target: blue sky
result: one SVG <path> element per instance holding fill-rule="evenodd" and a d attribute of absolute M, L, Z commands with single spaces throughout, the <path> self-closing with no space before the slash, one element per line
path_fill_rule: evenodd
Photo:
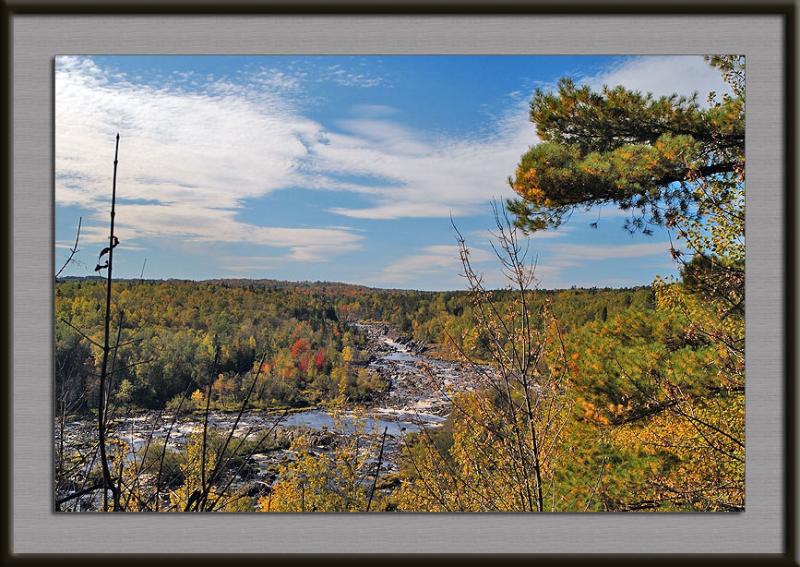
<path fill-rule="evenodd" d="M 56 59 L 56 266 L 60 268 L 74 239 L 79 216 L 83 218 L 80 251 L 69 275 L 90 275 L 106 236 L 115 133 L 121 133 L 116 231 L 121 242 L 115 253 L 115 276 L 138 277 L 146 258 L 145 278 L 201 278 L 234 277 L 340 281 L 374 286 L 437 290 L 463 288 L 450 215 L 466 237 L 476 266 L 493 286 L 503 285 L 488 242 L 493 221 L 490 201 L 514 196 L 506 181 L 523 152 L 538 141 L 526 108 L 535 87 L 551 88 L 562 75 L 597 86 L 618 84 L 657 94 L 725 91 L 724 83 L 699 57 L 449 56 L 63 56 Z M 612 208 L 576 213 L 561 230 L 533 235 L 530 250 L 537 255 L 540 287 L 641 285 L 674 273 L 665 232 L 632 236 L 622 229 L 625 213 Z"/>

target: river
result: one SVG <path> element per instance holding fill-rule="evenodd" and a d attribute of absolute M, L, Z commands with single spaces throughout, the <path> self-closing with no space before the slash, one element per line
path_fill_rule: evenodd
<path fill-rule="evenodd" d="M 450 396 L 452 392 L 472 389 L 476 383 L 475 374 L 468 366 L 424 354 L 424 346 L 398 336 L 386 325 L 378 323 L 354 323 L 368 338 L 368 359 L 363 362 L 369 369 L 380 374 L 390 384 L 387 394 L 366 408 L 366 413 L 356 417 L 350 412 L 339 412 L 335 417 L 325 410 L 317 408 L 281 414 L 254 410 L 244 411 L 237 425 L 235 412 L 209 412 L 209 427 L 228 433 L 236 423 L 235 438 L 257 438 L 258 433 L 274 429 L 291 437 L 298 431 L 318 432 L 324 436 L 347 436 L 357 429 L 371 435 L 380 435 L 386 430 L 386 452 L 382 470 L 396 471 L 394 460 L 403 435 L 425 428 L 438 428 L 444 422 L 451 406 Z M 168 447 L 179 450 L 185 447 L 190 435 L 203 431 L 203 415 L 198 413 L 182 413 L 173 423 L 174 413 L 167 410 L 141 412 L 115 418 L 110 436 L 125 441 L 130 449 L 130 459 L 142 452 L 149 439 L 160 440 L 168 439 Z M 67 420 L 65 424 L 65 446 L 86 450 L 96 437 L 96 425 L 93 419 Z M 257 465 L 259 482 L 267 485 L 274 481 L 277 464 L 294 457 L 291 451 L 277 449 L 252 455 L 253 462 Z M 56 423 L 56 438 L 58 442 L 59 427 Z M 329 451 L 330 445 L 318 448 Z"/>

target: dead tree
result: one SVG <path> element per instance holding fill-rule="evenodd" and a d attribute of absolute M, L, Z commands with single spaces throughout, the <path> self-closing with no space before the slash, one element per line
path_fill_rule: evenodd
<path fill-rule="evenodd" d="M 61 274 L 73 260 L 74 256 L 80 250 L 78 249 L 81 227 L 82 221 L 82 217 L 79 217 L 79 221 L 77 229 L 75 243 L 73 247 L 69 249 L 70 254 L 65 261 L 60 269 L 56 272 L 55 276 L 56 280 Z"/>
<path fill-rule="evenodd" d="M 119 491 L 114 485 L 108 463 L 106 443 L 106 417 L 105 413 L 107 397 L 106 389 L 109 376 L 109 357 L 112 351 L 111 338 L 112 279 L 113 263 L 113 252 L 119 241 L 114 233 L 115 219 L 116 187 L 119 141 L 119 134 L 117 134 L 116 139 L 112 185 L 112 195 L 110 219 L 109 245 L 101 251 L 99 257 L 100 261 L 106 254 L 108 258 L 105 264 L 98 264 L 94 270 L 98 272 L 106 268 L 106 293 L 104 323 L 104 338 L 102 346 L 102 357 L 99 386 L 98 411 L 97 421 L 99 446 L 103 479 L 103 508 L 106 512 L 108 508 L 108 491 L 112 491 L 114 511 L 118 511 L 120 507 Z"/>
<path fill-rule="evenodd" d="M 418 477 L 417 488 L 412 488 L 420 502 L 429 502 L 446 511 L 459 510 L 491 511 L 496 510 L 538 512 L 555 509 L 553 479 L 564 440 L 561 434 L 567 421 L 569 398 L 565 394 L 566 357 L 557 322 L 547 301 L 535 303 L 533 299 L 537 284 L 535 276 L 536 260 L 529 255 L 528 244 L 504 212 L 495 206 L 496 229 L 492 246 L 506 285 L 502 290 L 488 288 L 481 273 L 474 268 L 466 241 L 453 222 L 475 323 L 471 332 L 478 335 L 485 352 L 477 353 L 465 348 L 460 337 L 448 336 L 458 356 L 480 377 L 482 391 L 474 395 L 448 396 L 454 417 L 469 434 L 456 453 L 442 453 L 424 429 L 417 450 L 407 449 L 406 453 Z"/>

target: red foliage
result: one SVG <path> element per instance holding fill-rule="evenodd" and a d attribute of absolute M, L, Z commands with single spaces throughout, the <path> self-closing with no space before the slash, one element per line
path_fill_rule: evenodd
<path fill-rule="evenodd" d="M 320 371 L 324 368 L 326 361 L 324 352 L 320 349 L 315 353 L 313 362 L 317 370 Z"/>
<path fill-rule="evenodd" d="M 308 350 L 309 344 L 307 340 L 301 338 L 295 341 L 291 348 L 291 353 L 293 358 L 297 359 L 301 354 Z"/>

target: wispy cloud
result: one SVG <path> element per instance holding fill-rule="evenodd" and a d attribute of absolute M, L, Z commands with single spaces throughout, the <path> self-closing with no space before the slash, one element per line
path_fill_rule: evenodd
<path fill-rule="evenodd" d="M 562 287 L 569 284 L 564 281 L 564 273 L 575 268 L 586 268 L 587 262 L 650 258 L 667 260 L 669 244 L 661 242 L 624 245 L 550 244 L 544 247 L 531 244 L 528 253 L 528 260 L 534 262 L 536 279 L 544 287 Z M 398 287 L 424 280 L 435 283 L 435 287 L 442 289 L 453 289 L 464 285 L 458 274 L 463 272 L 457 245 L 434 245 L 422 248 L 416 253 L 401 258 L 387 265 L 374 281 L 380 284 Z M 470 247 L 470 259 L 477 273 L 481 274 L 487 287 L 500 288 L 508 285 L 493 253 L 483 248 Z M 604 281 L 601 285 L 632 285 L 643 283 L 618 277 L 614 282 Z M 597 280 L 584 285 L 598 285 Z M 540 252 L 544 259 L 539 259 Z"/>
<path fill-rule="evenodd" d="M 210 76 L 200 90 L 183 88 L 187 76 L 159 87 L 133 83 L 123 75 L 114 75 L 85 58 L 59 58 L 56 75 L 57 151 L 57 202 L 100 210 L 107 204 L 110 141 L 118 129 L 123 135 L 123 155 L 120 171 L 121 196 L 128 194 L 170 209 L 152 211 L 158 216 L 192 213 L 199 224 L 222 211 L 241 211 L 244 201 L 276 190 L 297 187 L 360 193 L 368 200 L 363 207 L 332 207 L 331 212 L 350 218 L 383 219 L 460 216 L 481 210 L 491 198 L 512 195 L 505 180 L 520 155 L 536 138 L 526 119 L 524 104 L 518 103 L 488 138 L 468 139 L 437 137 L 411 129 L 392 119 L 393 108 L 382 105 L 362 105 L 353 109 L 353 117 L 337 121 L 335 131 L 305 117 L 286 91 L 297 89 L 300 79 L 272 68 L 248 73 L 245 84 Z M 327 70 L 351 83 L 359 77 L 335 65 Z M 352 235 L 340 234 L 333 244 L 342 239 L 351 243 Z M 225 221 L 235 221 L 235 215 L 228 214 Z M 199 229 L 199 236 L 213 234 Z"/>
<path fill-rule="evenodd" d="M 583 81 L 595 87 L 622 85 L 631 90 L 638 90 L 642 92 L 650 92 L 657 96 L 668 95 L 675 93 L 688 96 L 696 92 L 699 96 L 699 102 L 704 102 L 711 91 L 721 94 L 730 92 L 730 88 L 723 80 L 719 71 L 713 68 L 700 56 L 647 56 L 624 58 L 611 68 L 593 76 L 583 78 Z"/>
<path fill-rule="evenodd" d="M 641 262 L 646 261 L 654 267 L 657 265 L 666 270 L 673 267 L 669 257 L 669 242 L 652 242 L 623 245 L 609 245 L 549 243 L 537 246 L 544 259 L 536 263 L 535 272 L 537 280 L 543 287 L 550 288 L 564 287 L 571 285 L 593 286 L 597 285 L 610 286 L 619 286 L 640 285 L 647 282 L 637 281 L 622 277 L 604 277 L 601 282 L 595 277 L 594 281 L 585 275 L 595 272 L 589 265 L 594 262 L 610 262 L 637 259 Z M 570 280 L 565 279 L 568 273 Z"/>
<path fill-rule="evenodd" d="M 458 281 L 458 275 L 462 270 L 458 245 L 431 245 L 423 248 L 416 253 L 404 257 L 391 263 L 382 270 L 375 280 L 377 282 L 397 286 L 415 282 L 423 278 L 430 280 L 432 275 L 436 278 L 440 287 L 447 287 L 447 283 Z M 492 259 L 491 253 L 479 248 L 470 248 L 470 260 L 477 265 Z"/>
<path fill-rule="evenodd" d="M 543 240 L 551 240 L 555 238 L 561 238 L 566 236 L 573 232 L 573 227 L 567 225 L 563 225 L 557 228 L 544 231 L 536 231 L 525 236 L 525 239 L 531 243 L 537 243 Z M 497 238 L 496 231 L 490 229 L 472 230 L 468 235 L 468 243 L 473 240 L 480 243 L 487 242 L 496 242 Z"/>
<path fill-rule="evenodd" d="M 344 132 L 330 135 L 328 144 L 318 149 L 316 161 L 321 169 L 368 176 L 386 181 L 372 199 L 373 204 L 363 207 L 333 207 L 332 212 L 352 218 L 389 219 L 408 217 L 434 217 L 462 216 L 483 212 L 490 200 L 514 196 L 506 180 L 521 156 L 537 139 L 534 129 L 527 120 L 526 104 L 515 104 L 496 125 L 493 134 L 473 139 L 435 137 L 411 130 L 387 120 L 353 120 L 340 123 Z"/>
<path fill-rule="evenodd" d="M 321 259 L 357 248 L 363 237 L 346 228 L 326 229 L 260 226 L 238 220 L 247 200 L 301 183 L 307 175 L 304 165 L 311 147 L 323 133 L 321 125 L 302 116 L 280 91 L 289 86 L 281 75 L 274 75 L 276 86 L 263 75 L 255 87 L 213 79 L 199 91 L 189 91 L 173 83 L 158 87 L 129 83 L 126 77 L 112 75 L 87 58 L 58 58 L 56 74 L 56 201 L 61 205 L 75 205 L 91 210 L 85 232 L 86 240 L 98 239 L 104 230 L 99 223 L 106 221 L 114 134 L 119 131 L 122 137 L 118 185 L 120 198 L 132 198 L 149 204 L 128 205 L 118 219 L 120 236 L 132 239 L 167 236 L 193 242 L 242 242 L 289 249 L 288 259 L 300 260 Z"/>
<path fill-rule="evenodd" d="M 551 249 L 553 253 L 557 255 L 562 262 L 567 263 L 616 259 L 638 258 L 651 256 L 666 255 L 669 249 L 669 244 L 664 242 L 654 242 L 650 243 L 641 243 L 626 245 L 618 245 L 560 244 L 554 245 Z"/>
<path fill-rule="evenodd" d="M 359 104 L 351 106 L 350 110 L 351 114 L 365 118 L 382 118 L 393 115 L 397 113 L 397 109 L 388 105 L 374 104 Z"/>
<path fill-rule="evenodd" d="M 324 81 L 329 80 L 341 86 L 354 87 L 369 88 L 381 86 L 386 82 L 383 76 L 365 72 L 355 71 L 337 64 L 328 67 L 320 75 L 320 80 Z"/>
<path fill-rule="evenodd" d="M 415 132 L 389 120 L 386 116 L 371 116 L 365 119 L 345 121 L 339 124 L 344 131 L 330 136 L 327 145 L 318 149 L 315 161 L 322 170 L 361 174 L 392 181 L 392 185 L 376 186 L 371 206 L 333 208 L 332 212 L 353 218 L 392 219 L 407 217 L 442 217 L 452 214 L 457 216 L 475 213 L 491 199 L 515 196 L 505 181 L 525 150 L 538 141 L 534 128 L 528 120 L 528 98 L 512 92 L 506 112 L 498 121 L 491 135 L 478 139 L 432 138 L 421 132 Z M 621 59 L 616 65 L 600 74 L 579 79 L 596 87 L 621 84 L 627 88 L 660 94 L 699 92 L 702 101 L 712 89 L 719 93 L 728 91 L 718 71 L 710 67 L 701 57 L 661 56 Z M 605 218 L 615 215 L 612 209 L 602 212 Z"/>
<path fill-rule="evenodd" d="M 221 259 L 221 268 L 229 274 L 234 274 L 251 275 L 269 271 L 280 265 L 285 259 L 277 256 L 240 256 L 238 257 L 228 257 Z"/>
<path fill-rule="evenodd" d="M 526 94 L 509 97 L 503 114 L 481 135 L 449 136 L 408 127 L 395 107 L 364 103 L 343 109 L 340 118 L 324 124 L 307 116 L 307 84 L 321 81 L 356 89 L 389 85 L 389 80 L 374 67 L 334 65 L 313 70 L 305 66 L 250 68 L 229 78 L 194 72 L 169 73 L 157 80 L 115 73 L 88 58 L 58 57 L 56 68 L 56 198 L 58 204 L 85 209 L 82 240 L 99 243 L 105 239 L 114 136 L 118 130 L 122 135 L 118 198 L 127 200 L 124 215 L 117 216 L 120 238 L 129 245 L 151 238 L 191 246 L 200 251 L 211 243 L 256 245 L 277 250 L 274 257 L 299 262 L 326 260 L 365 247 L 367 235 L 346 225 L 352 219 L 448 218 L 485 213 L 489 200 L 514 196 L 506 180 L 527 148 L 538 141 L 529 120 Z M 624 59 L 604 74 L 583 78 L 593 84 L 616 84 L 656 92 L 723 90 L 717 73 L 699 58 L 647 57 Z M 351 193 L 350 203 L 327 209 L 345 220 L 315 228 L 277 223 L 275 219 L 243 220 L 249 202 L 277 191 L 291 191 L 298 188 Z M 380 276 L 400 281 L 426 269 L 458 269 L 458 254 L 433 244 L 388 266 Z M 272 261 L 263 255 L 237 265 L 255 268 Z M 535 236 L 540 240 L 566 234 L 560 230 Z M 550 273 L 563 268 L 551 265 Z"/>

